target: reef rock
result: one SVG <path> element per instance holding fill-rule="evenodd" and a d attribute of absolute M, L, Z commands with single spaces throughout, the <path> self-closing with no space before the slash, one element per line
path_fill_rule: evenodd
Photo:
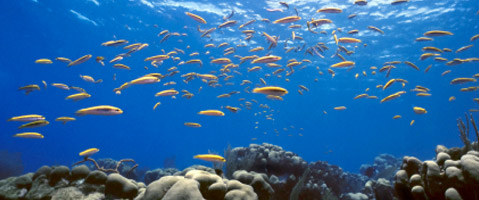
<path fill-rule="evenodd" d="M 309 168 L 311 171 L 306 181 L 306 188 L 313 191 L 315 187 L 317 191 L 317 189 L 321 188 L 317 186 L 327 187 L 333 195 L 338 197 L 344 194 L 349 193 L 360 193 L 368 179 L 367 177 L 362 175 L 345 172 L 339 167 L 334 165 L 331 165 L 326 162 L 318 161 L 319 162 L 310 163 Z M 321 194 L 324 195 L 331 195 L 329 194 Z"/>
<path fill-rule="evenodd" d="M 107 182 L 108 177 L 104 172 L 98 171 L 91 171 L 84 165 L 75 167 L 71 170 L 65 166 L 55 166 L 51 167 L 47 166 L 43 166 L 34 173 L 30 173 L 22 176 L 0 180 L 0 199 L 5 200 L 37 200 L 50 199 L 54 200 L 75 199 L 90 200 L 105 199 L 105 185 Z M 110 174 L 114 177 L 115 175 L 120 176 L 116 174 Z M 108 179 L 109 183 L 113 180 Z M 123 181 L 123 178 L 117 178 Z M 133 181 L 128 179 L 126 180 Z"/>
<path fill-rule="evenodd" d="M 231 177 L 234 172 L 238 170 L 254 171 L 260 173 L 265 173 L 269 176 L 274 175 L 279 177 L 292 175 L 297 177 L 300 176 L 307 167 L 307 162 L 293 152 L 283 150 L 282 147 L 266 143 L 261 144 L 263 145 L 252 144 L 248 147 L 238 147 L 226 152 L 227 161 L 226 164 L 226 176 Z"/>
<path fill-rule="evenodd" d="M 134 181 L 130 179 L 128 179 L 118 174 L 114 173 L 109 175 L 108 176 L 106 182 L 105 194 L 107 195 L 111 195 L 118 198 L 126 198 L 130 199 L 136 197 L 136 196 L 138 192 L 138 187 Z"/>
<path fill-rule="evenodd" d="M 154 181 L 159 179 L 165 176 L 170 176 L 178 172 L 178 170 L 174 168 L 169 168 L 165 169 L 157 169 L 145 172 L 144 179 L 145 184 L 149 184 Z"/>
<path fill-rule="evenodd" d="M 372 165 L 368 164 L 365 164 L 361 165 L 360 169 L 360 173 L 372 179 L 376 179 L 383 178 L 388 180 L 391 181 L 394 179 L 395 172 L 398 171 L 401 165 L 401 159 L 393 156 L 389 154 L 381 154 L 375 158 L 374 162 Z"/>
<path fill-rule="evenodd" d="M 440 144 L 436 149 L 436 159 L 422 162 L 416 158 L 405 156 L 400 170 L 396 173 L 394 186 L 398 199 L 435 199 L 439 200 L 450 199 L 476 199 L 479 195 L 479 152 L 470 150 L 472 151 L 465 152 L 465 148 L 454 148 L 448 149 Z"/>
<path fill-rule="evenodd" d="M 0 199 L 13 199 L 11 200 L 23 199 L 30 188 L 31 188 L 32 182 L 33 173 L 29 173 L 19 177 L 12 177 L 2 180 L 0 180 Z"/>
<path fill-rule="evenodd" d="M 171 176 L 165 176 L 149 184 L 143 194 L 141 194 L 134 200 L 155 200 L 160 199 L 164 200 L 169 199 L 169 200 L 178 199 L 196 199 L 200 200 L 204 199 L 219 200 L 234 200 L 238 199 L 253 200 L 258 199 L 257 195 L 254 191 L 253 187 L 242 183 L 236 180 L 228 180 L 208 171 L 193 169 L 189 169 L 184 176 L 179 175 Z"/>
<path fill-rule="evenodd" d="M 270 184 L 269 184 L 267 175 L 263 173 L 249 172 L 248 172 L 244 170 L 238 170 L 240 171 L 235 171 L 233 174 L 233 179 L 237 180 L 244 184 L 250 185 L 254 190 L 257 195 L 259 200 L 267 200 L 271 199 L 274 193 L 274 191 Z"/>
<path fill-rule="evenodd" d="M 280 199 L 289 196 L 293 188 L 298 182 L 299 178 L 308 167 L 307 162 L 293 152 L 283 150 L 282 147 L 266 143 L 261 144 L 263 145 L 252 144 L 248 147 L 239 147 L 232 149 L 226 151 L 226 177 L 232 177 L 234 172 L 240 170 L 244 170 L 249 172 L 253 171 L 257 173 L 263 173 L 270 178 L 270 184 L 275 192 L 272 198 L 275 199 Z"/>

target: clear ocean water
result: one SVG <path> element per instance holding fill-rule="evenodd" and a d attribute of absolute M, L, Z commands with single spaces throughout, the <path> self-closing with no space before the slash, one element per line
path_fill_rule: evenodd
<path fill-rule="evenodd" d="M 449 59 L 479 57 L 479 40 L 470 41 L 471 37 L 479 33 L 479 2 L 475 0 L 414 0 L 398 5 L 391 5 L 391 0 L 370 0 L 366 6 L 355 5 L 353 1 L 315 1 L 305 0 L 287 1 L 289 9 L 275 1 L 246 1 L 100 0 L 63 1 L 47 0 L 0 1 L 1 40 L 0 73 L 0 150 L 21 153 L 25 172 L 33 171 L 43 165 L 70 165 L 82 159 L 77 153 L 92 147 L 101 149 L 93 158 L 134 159 L 140 166 L 152 169 L 162 167 L 165 159 L 175 157 L 176 167 L 181 169 L 194 164 L 210 165 L 204 161 L 193 159 L 193 155 L 213 152 L 221 154 L 229 145 L 236 147 L 265 142 L 278 145 L 297 154 L 307 161 L 322 160 L 340 166 L 347 171 L 357 172 L 361 164 L 373 162 L 375 156 L 385 152 L 395 156 L 414 155 L 422 160 L 433 158 L 436 144 L 442 144 L 449 147 L 462 145 L 455 121 L 471 109 L 479 109 L 479 104 L 472 100 L 479 97 L 477 91 L 461 92 L 460 88 L 478 86 L 476 82 L 457 85 L 449 84 L 454 78 L 470 77 L 479 72 L 478 61 L 449 66 L 432 58 L 420 60 L 423 46 L 450 48 L 454 52 L 443 52 L 440 56 Z M 283 58 L 277 63 L 285 67 L 289 59 L 310 59 L 312 63 L 303 62 L 291 76 L 264 76 L 275 71 L 262 64 L 245 63 L 234 69 L 242 74 L 226 73 L 235 76 L 226 82 L 223 77 L 218 80 L 221 87 L 210 87 L 198 78 L 185 84 L 181 75 L 191 72 L 220 74 L 221 65 L 210 63 L 211 58 L 228 57 L 237 65 L 241 61 L 233 56 L 262 55 L 277 55 Z M 354 53 L 349 56 L 341 52 L 345 59 L 356 62 L 353 69 L 336 69 L 334 78 L 327 72 L 331 65 L 341 61 L 335 54 L 338 48 L 333 39 L 333 29 L 338 37 L 354 37 L 363 41 L 357 44 L 341 44 Z M 116 69 L 108 61 L 127 51 L 119 47 L 100 46 L 104 41 L 126 39 L 129 43 L 149 43 L 148 47 L 118 62 L 130 66 L 132 70 Z M 165 74 L 175 65 L 180 72 L 155 84 L 131 86 L 117 95 L 113 90 L 124 83 L 146 74 L 155 72 Z M 45 127 L 19 130 L 21 123 L 5 121 L 11 117 L 26 114 L 42 114 L 51 122 Z M 125 113 L 115 116 L 73 116 L 78 109 L 98 105 L 112 105 L 121 108 Z M 244 92 L 262 85 L 259 78 L 264 78 L 268 85 L 283 87 L 289 91 L 281 101 L 272 101 L 264 95 Z M 92 97 L 76 102 L 65 100 L 66 96 L 76 93 L 53 87 L 50 83 L 61 83 L 84 88 Z M 178 53 L 179 61 L 169 59 L 156 68 L 143 60 L 148 57 L 176 50 L 184 50 L 185 54 Z M 236 26 L 216 30 L 207 37 L 201 38 L 196 26 L 206 29 L 217 27 L 234 9 L 234 15 L 228 20 L 237 20 Z M 381 68 L 386 61 L 411 61 L 419 67 L 418 71 L 402 63 L 391 70 L 389 77 L 369 67 Z M 174 98 L 153 96 L 157 92 L 171 88 L 180 91 L 186 89 L 195 95 L 190 99 L 182 98 L 181 93 Z M 454 35 L 433 37 L 434 41 L 416 42 L 416 38 L 431 30 L 451 31 Z M 334 22 L 317 28 L 318 35 L 308 31 L 305 24 L 312 19 L 329 18 Z M 73 60 L 90 53 L 94 57 L 82 64 L 70 67 L 54 58 L 64 56 Z M 321 41 L 330 49 L 324 52 L 324 58 L 306 53 L 306 48 L 316 45 Z M 16 138 L 11 135 L 25 131 L 34 131 L 45 135 L 43 139 Z M 295 8 L 302 19 L 294 23 L 276 24 L 270 23 L 283 17 L 296 15 Z M 384 90 L 375 86 L 383 85 L 392 78 L 402 78 L 409 82 L 403 87 L 399 82 Z M 197 115 L 200 110 L 219 109 L 226 113 L 223 117 Z M 429 88 L 431 97 L 419 97 L 411 90 L 417 85 Z M 178 63 L 194 58 L 188 54 L 198 52 L 204 66 Z M 278 46 L 269 50 L 263 31 L 278 38 Z M 162 43 L 158 34 L 165 29 L 188 36 L 172 36 Z M 17 89 L 28 84 L 37 84 L 42 88 L 27 95 Z M 407 91 L 401 97 L 381 104 L 380 99 L 402 90 Z M 325 7 L 339 7 L 344 11 L 337 14 L 315 12 Z M 78 119 L 64 125 L 54 119 L 61 116 L 72 116 Z M 89 75 L 104 82 L 97 84 L 85 82 L 78 75 Z M 184 13 L 191 12 L 204 18 L 208 24 L 200 24 Z M 241 30 L 254 30 L 253 38 L 247 43 Z M 209 42 L 218 45 L 226 41 L 230 46 L 219 48 L 204 48 Z M 54 64 L 44 65 L 34 63 L 39 58 L 50 58 Z M 303 50 L 286 53 L 285 43 L 287 39 L 287 48 L 305 46 Z M 378 99 L 352 99 L 363 92 Z M 420 115 L 413 112 L 415 106 L 426 108 L 427 114 Z M 202 128 L 185 127 L 183 122 L 198 122 Z M 229 47 L 237 49 L 234 54 L 223 56 L 223 50 Z M 242 108 L 237 114 L 225 109 L 227 105 Z M 105 67 L 94 61 L 97 56 L 105 56 Z M 232 91 L 241 91 L 229 98 L 216 97 Z M 257 22 L 238 30 L 239 25 L 253 19 Z M 383 30 L 384 34 L 371 31 L 367 26 L 374 26 Z M 458 48 L 472 44 L 472 48 L 455 54 Z M 253 53 L 247 51 L 261 45 L 265 50 Z M 262 66 L 262 71 L 247 72 L 252 66 Z M 299 85 L 305 85 L 309 90 L 298 94 Z M 287 28 L 292 24 L 301 24 L 300 30 Z M 240 86 L 241 80 L 251 80 L 252 84 Z M 346 32 L 358 28 L 359 34 L 351 35 Z M 244 107 L 245 101 L 252 102 L 251 110 Z M 291 39 L 292 31 L 303 39 Z M 266 9 L 282 9 L 282 12 L 270 12 Z M 338 106 L 345 106 L 347 110 L 333 110 Z M 177 85 L 162 85 L 173 80 Z M 259 104 L 267 104 L 270 109 L 262 108 Z M 402 115 L 401 119 L 391 119 L 395 115 Z M 445 70 L 451 70 L 450 74 L 441 75 Z M 433 65 L 428 72 L 424 72 L 428 65 Z M 42 80 L 49 84 L 45 90 Z M 477 112 L 472 112 L 475 118 L 479 119 Z M 162 104 L 152 109 L 159 100 Z M 275 120 L 265 119 L 268 114 Z M 358 15 L 348 20 L 350 14 Z M 452 95 L 456 101 L 448 101 Z"/>

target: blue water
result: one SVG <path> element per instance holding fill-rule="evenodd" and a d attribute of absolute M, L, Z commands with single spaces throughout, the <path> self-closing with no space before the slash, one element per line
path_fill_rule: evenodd
<path fill-rule="evenodd" d="M 449 59 L 479 57 L 479 40 L 469 41 L 472 36 L 479 33 L 478 1 L 413 1 L 395 6 L 390 5 L 390 0 L 370 1 L 367 6 L 357 6 L 351 1 L 314 1 L 304 0 L 289 2 L 290 9 L 283 12 L 267 12 L 266 8 L 285 8 L 275 1 L 184 1 L 161 0 L 155 1 L 139 0 L 121 1 L 107 0 L 71 1 L 39 0 L 1 1 L 2 41 L 0 63 L 0 108 L 0 150 L 22 153 L 25 171 L 33 171 L 43 165 L 69 165 L 82 159 L 77 153 L 94 146 L 101 150 L 93 158 L 132 158 L 143 167 L 156 168 L 163 167 L 163 160 L 174 155 L 177 167 L 182 168 L 195 164 L 210 165 L 205 162 L 193 159 L 193 155 L 211 151 L 222 154 L 228 145 L 235 147 L 264 142 L 275 144 L 298 154 L 307 161 L 324 160 L 356 173 L 362 163 L 371 163 L 377 154 L 388 153 L 398 156 L 414 155 L 422 159 L 433 159 L 435 145 L 442 144 L 450 147 L 462 145 L 455 121 L 469 110 L 479 108 L 472 99 L 478 97 L 477 92 L 459 92 L 460 88 L 478 84 L 450 85 L 451 80 L 458 77 L 469 77 L 478 72 L 478 63 L 466 63 L 456 66 L 447 66 L 430 58 L 424 61 L 418 60 L 424 46 L 446 47 L 454 50 L 473 43 L 473 48 L 460 53 L 442 53 L 442 57 Z M 232 55 L 254 55 L 247 50 L 258 46 L 269 47 L 261 32 L 279 36 L 280 42 L 269 53 L 284 57 L 277 63 L 285 66 L 288 59 L 310 59 L 313 63 L 289 76 L 290 81 L 272 76 L 265 79 L 269 85 L 277 85 L 289 90 L 283 101 L 271 101 L 261 94 L 248 94 L 240 84 L 245 78 L 258 85 L 261 77 L 274 71 L 261 64 L 262 71 L 248 73 L 246 69 L 255 66 L 247 62 L 236 69 L 242 76 L 231 73 L 234 86 L 227 86 L 221 77 L 219 82 L 223 87 L 212 88 L 197 78 L 185 85 L 179 75 L 191 72 L 206 73 L 219 70 L 222 66 L 210 63 L 210 57 L 223 57 L 223 48 L 204 48 L 204 44 L 228 42 L 233 47 L 246 37 L 238 29 L 239 25 L 253 19 L 258 21 L 243 29 L 252 29 L 256 31 L 252 40 L 246 47 L 236 47 L 236 53 L 228 56 L 237 65 L 240 61 Z M 293 29 L 304 41 L 296 40 L 287 47 L 324 42 L 329 48 L 324 59 L 304 54 L 304 51 L 285 53 L 284 40 L 291 37 L 291 30 L 284 25 L 261 22 L 262 17 L 274 20 L 295 14 L 294 7 L 298 9 L 303 29 Z M 337 37 L 348 37 L 347 31 L 358 28 L 360 35 L 352 35 L 364 42 L 357 45 L 343 45 L 356 52 L 350 56 L 342 55 L 357 64 L 353 70 L 337 69 L 334 79 L 327 71 L 330 65 L 341 61 L 338 57 L 331 58 L 337 48 L 330 33 L 337 28 L 344 30 Z M 127 52 L 120 47 L 103 47 L 102 42 L 125 38 L 130 44 L 138 42 L 149 43 L 148 47 L 119 62 L 132 67 L 131 71 L 112 68 L 108 61 L 118 54 Z M 198 52 L 205 66 L 179 65 L 171 59 L 167 60 L 157 69 L 142 60 L 147 57 L 171 51 L 176 47 L 185 51 L 186 55 L 178 54 L 182 61 L 190 60 L 189 53 Z M 96 105 L 113 105 L 123 109 L 124 114 L 116 116 L 82 116 L 64 125 L 53 120 L 60 116 L 74 116 L 75 110 Z M 152 85 L 135 85 L 116 95 L 112 90 L 124 83 L 148 73 L 157 72 L 165 74 L 171 66 L 177 66 L 181 73 Z M 210 39 L 201 37 L 196 28 L 200 24 L 183 13 L 190 12 L 203 16 L 208 24 L 201 24 L 201 29 L 208 29 L 219 25 L 232 9 L 236 11 L 231 20 L 238 20 L 236 27 L 213 31 Z M 26 130 L 18 130 L 19 122 L 5 122 L 8 118 L 25 114 L 42 114 L 51 122 L 48 126 Z M 75 93 L 50 86 L 43 90 L 42 80 L 50 84 L 55 82 L 84 88 L 93 97 L 77 102 L 63 100 L 66 96 Z M 94 57 L 81 65 L 70 67 L 57 61 L 50 65 L 34 64 L 35 59 L 44 58 L 66 57 L 72 60 L 91 53 Z M 382 67 L 384 61 L 413 61 L 422 71 L 417 71 L 404 64 L 396 65 L 388 79 L 383 72 L 371 75 L 370 66 Z M 169 88 L 185 89 L 196 95 L 192 99 L 163 97 L 154 97 L 155 93 Z M 306 19 L 329 18 L 334 24 L 320 27 L 316 31 L 326 30 L 327 35 L 310 33 L 306 29 Z M 254 102 L 251 111 L 243 107 L 236 115 L 221 107 L 227 105 L 240 107 L 239 98 L 254 99 L 261 104 L 266 104 L 272 109 L 264 109 Z M 435 29 L 451 31 L 454 35 L 434 38 L 432 42 L 415 42 L 424 32 Z M 398 82 L 384 91 L 374 86 L 385 83 L 391 78 L 402 78 L 410 81 L 403 89 Z M 46 136 L 42 140 L 17 138 L 11 136 L 22 131 L 36 131 Z M 185 33 L 189 36 L 171 37 L 161 44 L 157 34 L 163 30 Z M 196 113 L 206 109 L 221 109 L 227 114 L 223 117 L 200 116 Z M 417 85 L 429 87 L 432 97 L 416 97 L 414 92 L 409 92 Z M 330 6 L 343 8 L 343 14 L 318 14 L 314 10 Z M 27 84 L 39 84 L 42 89 L 27 95 L 16 89 Z M 380 99 L 400 90 L 408 91 L 400 98 L 380 104 Z M 355 96 L 364 92 L 367 87 L 371 89 L 367 93 L 380 98 L 352 100 Z M 105 80 L 99 84 L 88 83 L 79 78 L 79 74 Z M 429 113 L 417 116 L 411 109 L 415 106 L 425 107 Z M 242 92 L 226 99 L 219 99 L 215 97 L 235 90 Z M 199 122 L 203 128 L 184 127 L 183 122 Z M 371 24 L 385 31 L 384 35 L 367 30 Z M 106 66 L 102 66 L 93 59 L 104 55 Z M 311 90 L 301 95 L 297 92 L 300 84 Z M 333 110 L 337 106 L 347 106 L 346 111 Z M 169 81 L 178 82 L 173 86 L 162 86 Z M 434 65 L 427 74 L 423 70 L 430 64 Z M 162 104 L 155 110 L 151 110 L 158 100 Z M 275 121 L 265 119 L 266 114 L 271 114 Z M 449 68 L 452 72 L 444 76 L 440 74 Z M 392 120 L 393 115 L 402 115 L 402 119 Z M 354 19 L 346 18 L 353 13 L 359 14 Z M 255 54 L 262 56 L 269 52 L 265 50 Z M 457 100 L 449 102 L 449 96 L 455 96 Z M 316 66 L 325 74 L 319 76 Z M 362 70 L 367 71 L 367 78 L 362 75 Z M 211 55 L 204 55 L 207 49 Z M 203 88 L 198 95 L 199 86 Z M 414 119 L 414 125 L 408 125 Z"/>

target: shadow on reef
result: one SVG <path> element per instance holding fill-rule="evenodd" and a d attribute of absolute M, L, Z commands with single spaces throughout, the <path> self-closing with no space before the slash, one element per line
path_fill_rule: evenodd
<path fill-rule="evenodd" d="M 20 175 L 23 171 L 23 166 L 21 156 L 21 154 L 17 152 L 13 153 L 3 150 L 4 151 L 0 151 L 0 179 L 4 179 L 12 176 L 16 176 Z"/>

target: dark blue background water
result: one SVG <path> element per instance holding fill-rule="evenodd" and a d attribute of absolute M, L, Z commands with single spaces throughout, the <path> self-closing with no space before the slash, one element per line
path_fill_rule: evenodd
<path fill-rule="evenodd" d="M 458 92 L 461 87 L 474 86 L 478 84 L 450 85 L 451 79 L 459 77 L 469 77 L 479 72 L 477 63 L 467 63 L 457 66 L 446 66 L 431 59 L 419 61 L 422 46 L 446 47 L 455 50 L 471 43 L 468 39 L 479 32 L 477 11 L 479 7 L 477 1 L 412 1 L 404 5 L 391 6 L 389 1 L 370 1 L 368 6 L 359 7 L 350 2 L 295 1 L 285 12 L 266 12 L 266 8 L 284 8 L 274 1 L 199 1 L 195 3 L 182 1 L 86 1 L 20 0 L 1 2 L 2 41 L 0 63 L 0 108 L 0 149 L 22 153 L 26 171 L 32 171 L 43 165 L 69 165 L 81 159 L 79 152 L 92 147 L 101 149 L 93 158 L 133 158 L 142 166 L 153 168 L 162 167 L 164 158 L 175 156 L 178 169 L 194 164 L 210 164 L 191 158 L 196 154 L 206 153 L 211 150 L 222 154 L 228 145 L 235 147 L 264 142 L 275 144 L 298 154 L 308 161 L 324 160 L 350 171 L 357 171 L 361 163 L 372 162 L 375 156 L 382 153 L 389 153 L 397 156 L 414 155 L 422 159 L 432 159 L 437 143 L 451 147 L 461 145 L 455 121 L 470 109 L 479 107 L 472 99 L 478 97 L 477 92 Z M 259 84 L 259 78 L 274 70 L 264 66 L 262 71 L 247 73 L 247 68 L 254 66 L 245 62 L 238 70 L 244 76 L 234 75 L 234 86 L 225 86 L 222 79 L 223 87 L 212 88 L 197 79 L 185 85 L 179 75 L 163 79 L 159 84 L 133 86 L 116 95 L 112 90 L 126 82 L 152 72 L 166 73 L 168 67 L 177 66 L 182 73 L 219 71 L 221 66 L 209 63 L 211 57 L 222 57 L 224 47 L 204 49 L 204 44 L 228 42 L 234 47 L 244 36 L 236 27 L 254 18 L 258 21 L 244 29 L 253 29 L 257 32 L 248 47 L 239 47 L 234 55 L 254 55 L 246 51 L 255 47 L 269 45 L 259 33 L 263 31 L 280 37 L 281 42 L 270 53 L 284 57 L 279 63 L 285 66 L 288 59 L 311 59 L 313 63 L 289 77 L 290 82 L 274 77 L 265 78 L 269 85 L 281 86 L 289 90 L 283 101 L 270 101 L 260 94 L 246 94 L 240 84 L 245 78 Z M 295 40 L 289 47 L 324 42 L 330 49 L 323 59 L 293 52 L 284 54 L 283 41 L 292 36 L 288 26 L 261 22 L 261 17 L 273 20 L 294 14 L 294 7 L 298 8 L 304 30 L 294 30 L 304 41 Z M 368 47 L 345 45 L 356 53 L 345 58 L 356 62 L 356 67 L 350 71 L 338 69 L 333 79 L 327 72 L 329 66 L 340 61 L 337 57 L 331 58 L 336 48 L 330 31 L 338 27 L 344 30 L 338 37 L 348 37 L 347 31 L 359 28 L 360 34 L 354 37 L 361 39 Z M 127 39 L 131 43 L 139 42 L 148 43 L 149 47 L 119 62 L 132 67 L 131 71 L 112 68 L 109 63 L 104 67 L 94 61 L 95 56 L 104 56 L 107 62 L 118 54 L 127 52 L 120 47 L 102 47 L 100 43 L 116 39 Z M 10 136 L 23 131 L 16 128 L 21 124 L 5 121 L 10 117 L 25 114 L 43 114 L 52 124 L 25 131 L 38 131 L 46 136 L 42 140 L 14 138 Z M 193 65 L 178 65 L 170 59 L 157 69 L 143 61 L 146 57 L 161 54 L 161 48 L 168 52 L 175 47 L 186 51 L 185 55 L 177 55 L 184 61 L 190 59 L 187 54 L 198 51 L 204 64 L 203 68 Z M 41 84 L 42 79 L 49 83 L 63 83 L 84 88 L 93 97 L 77 102 L 64 100 L 72 91 L 65 91 L 51 86 L 26 96 L 17 88 L 29 84 Z M 254 99 L 271 107 L 274 121 L 264 119 L 266 114 L 254 115 L 265 110 L 253 102 L 252 110 L 243 109 L 236 114 L 224 109 L 225 117 L 212 117 L 196 115 L 202 109 L 220 109 L 223 105 L 240 106 L 239 98 Z M 84 116 L 66 125 L 53 121 L 58 116 L 73 116 L 76 110 L 94 105 L 114 105 L 123 109 L 125 114 L 117 116 Z M 397 83 L 384 91 L 374 86 L 388 82 L 383 72 L 373 76 L 369 67 L 373 66 L 382 67 L 383 62 L 412 60 L 422 71 L 417 71 L 401 63 L 391 73 L 390 78 L 402 78 L 410 81 L 404 89 Z M 236 11 L 232 19 L 239 22 L 234 28 L 215 31 L 210 39 L 200 37 L 195 27 L 199 24 L 183 13 L 189 11 L 203 16 L 208 22 L 202 29 L 214 27 L 223 22 L 222 17 L 230 13 L 232 8 Z M 40 65 L 33 62 L 40 58 L 68 57 L 73 60 L 86 54 L 92 54 L 94 58 L 81 65 L 70 67 L 56 61 L 51 65 Z M 305 30 L 305 23 L 312 18 L 330 18 L 335 25 L 320 27 L 316 31 L 326 30 L 328 34 L 313 34 Z M 191 99 L 162 97 L 154 97 L 155 92 L 173 87 L 178 90 L 186 89 L 196 95 Z M 452 31 L 454 36 L 437 37 L 431 42 L 418 43 L 413 40 L 427 31 L 436 29 Z M 462 53 L 443 53 L 447 59 L 479 57 L 478 39 L 472 48 Z M 432 97 L 417 97 L 409 90 L 420 84 L 431 89 Z M 163 44 L 157 34 L 163 30 L 188 34 L 187 37 L 171 37 Z M 314 10 L 328 6 L 338 6 L 344 10 L 342 14 L 317 14 Z M 399 90 L 408 91 L 398 99 L 380 104 L 380 99 Z M 369 95 L 377 95 L 379 99 L 352 99 L 370 87 Z M 100 84 L 88 83 L 79 78 L 79 74 L 105 80 Z M 242 92 L 228 99 L 219 99 L 215 97 L 234 90 Z M 429 113 L 417 116 L 411 109 L 415 106 L 425 107 Z M 185 127 L 184 122 L 200 122 L 203 127 L 198 129 Z M 373 33 L 366 28 L 371 25 L 381 28 L 386 34 Z M 311 89 L 302 96 L 297 92 L 299 83 Z M 162 86 L 169 81 L 177 81 L 177 86 Z M 337 106 L 347 106 L 345 111 L 332 110 Z M 159 100 L 162 104 L 153 112 L 152 107 Z M 453 72 L 443 77 L 439 74 L 449 69 Z M 346 18 L 351 13 L 359 13 L 355 19 Z M 423 70 L 430 64 L 434 65 L 427 74 Z M 455 96 L 457 100 L 449 103 L 449 96 Z M 402 119 L 392 120 L 396 114 L 402 115 Z M 318 75 L 317 65 L 325 75 Z M 363 70 L 368 73 L 367 78 L 361 75 Z M 261 51 L 257 55 L 265 55 L 268 51 Z M 204 55 L 206 50 L 212 51 L 210 55 Z M 416 124 L 408 126 L 413 118 Z M 239 60 L 230 56 L 237 65 Z M 353 78 L 356 73 L 360 74 L 358 79 Z M 112 78 L 116 72 L 117 81 Z"/>

